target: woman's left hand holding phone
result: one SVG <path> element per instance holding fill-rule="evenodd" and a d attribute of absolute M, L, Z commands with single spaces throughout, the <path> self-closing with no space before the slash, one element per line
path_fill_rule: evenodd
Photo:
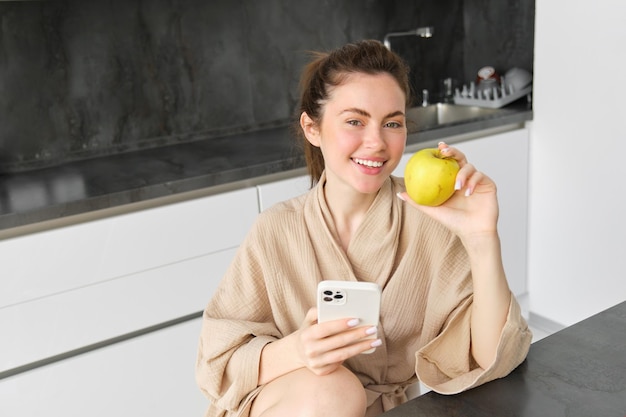
<path fill-rule="evenodd" d="M 317 375 L 325 375 L 333 372 L 346 360 L 380 345 L 380 339 L 360 340 L 366 337 L 376 333 L 376 327 L 361 327 L 359 320 L 349 318 L 334 320 L 323 323 L 317 323 L 317 308 L 311 308 L 308 312 L 302 325 L 298 332 L 298 345 L 297 350 L 304 365 Z"/>
<path fill-rule="evenodd" d="M 259 385 L 264 384 L 280 376 L 297 369 L 305 367 L 317 375 L 327 375 L 337 370 L 345 360 L 381 345 L 380 339 L 362 339 L 376 332 L 376 327 L 360 327 L 358 320 L 349 318 L 334 320 L 323 323 L 317 323 L 317 308 L 311 308 L 307 313 L 301 327 L 293 333 L 283 338 L 269 344 L 263 349 L 259 371 Z"/>

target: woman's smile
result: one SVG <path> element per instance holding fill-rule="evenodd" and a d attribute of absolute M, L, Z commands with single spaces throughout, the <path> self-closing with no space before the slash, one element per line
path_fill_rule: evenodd
<path fill-rule="evenodd" d="M 362 173 L 369 175 L 377 175 L 383 170 L 383 166 L 386 162 L 384 160 L 376 159 L 372 159 L 352 158 L 352 160 L 355 164 L 358 170 Z"/>

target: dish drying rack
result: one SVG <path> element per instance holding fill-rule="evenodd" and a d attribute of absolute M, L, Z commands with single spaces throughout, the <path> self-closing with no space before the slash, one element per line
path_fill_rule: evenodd
<path fill-rule="evenodd" d="M 532 89 L 532 84 L 516 91 L 513 85 L 504 84 L 504 79 L 500 86 L 494 86 L 488 89 L 481 89 L 477 88 L 474 82 L 471 82 L 469 88 L 464 84 L 462 89 L 456 88 L 455 93 L 453 97 L 454 103 L 459 105 L 474 106 L 490 108 L 500 108 L 514 101 L 531 93 Z"/>

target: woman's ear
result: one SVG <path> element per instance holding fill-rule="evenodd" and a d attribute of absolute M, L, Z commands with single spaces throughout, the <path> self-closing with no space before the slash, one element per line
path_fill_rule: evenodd
<path fill-rule="evenodd" d="M 300 119 L 300 125 L 307 140 L 314 146 L 319 147 L 320 145 L 320 131 L 318 126 L 316 122 L 311 118 L 310 118 L 306 112 L 302 112 Z"/>

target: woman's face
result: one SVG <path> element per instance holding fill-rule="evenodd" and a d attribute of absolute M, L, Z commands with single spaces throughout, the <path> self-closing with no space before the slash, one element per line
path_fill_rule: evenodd
<path fill-rule="evenodd" d="M 405 95 L 393 77 L 385 73 L 374 75 L 355 73 L 347 76 L 339 86 L 332 88 L 328 100 L 323 106 L 321 126 L 310 126 L 304 130 L 308 140 L 314 145 L 319 147 L 324 157 L 327 181 L 327 187 L 331 186 L 341 192 L 347 192 L 351 189 L 359 193 L 375 194 L 397 166 L 404 151 L 407 133 L 405 117 Z"/>

